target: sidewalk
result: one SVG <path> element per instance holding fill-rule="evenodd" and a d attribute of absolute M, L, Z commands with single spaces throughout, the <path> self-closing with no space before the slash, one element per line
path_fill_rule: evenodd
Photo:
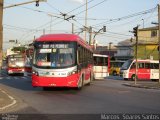
<path fill-rule="evenodd" d="M 127 82 L 123 83 L 123 85 L 131 87 L 143 88 L 148 89 L 159 89 L 160 91 L 160 83 L 152 81 L 137 81 L 135 85 L 134 81 L 127 81 L 129 82 L 125 81 Z"/>
<path fill-rule="evenodd" d="M 16 104 L 16 100 L 11 96 L 4 90 L 0 88 L 0 113 L 10 107 Z M 0 78 L 2 77 L 1 71 L 2 72 L 0 68 Z M 2 79 L 0 79 L 0 80 L 1 80 Z"/>
<path fill-rule="evenodd" d="M 7 109 L 8 108 L 15 104 L 16 104 L 16 100 L 11 96 L 3 90 L 1 88 L 0 90 L 0 112 Z"/>

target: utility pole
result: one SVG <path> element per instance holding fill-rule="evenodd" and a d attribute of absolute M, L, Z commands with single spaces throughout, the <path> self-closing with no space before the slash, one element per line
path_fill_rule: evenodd
<path fill-rule="evenodd" d="M 139 26 L 133 28 L 134 37 L 135 36 L 136 37 L 135 50 L 135 66 L 136 64 L 135 75 L 134 83 L 136 86 L 137 82 L 137 77 L 138 79 L 137 75 L 138 77 L 137 73 L 138 67 L 137 57 L 138 57 L 137 53 L 138 49 L 137 50 L 138 44 L 138 27 Z"/>
<path fill-rule="evenodd" d="M 4 1 L 2 0 L 0 0 L 0 70 L 2 67 L 2 63 L 3 49 L 3 25 L 2 27 L 3 21 L 3 5 Z"/>
<path fill-rule="evenodd" d="M 50 24 L 50 35 L 52 32 L 52 15 L 51 14 L 47 14 L 51 17 Z"/>
<path fill-rule="evenodd" d="M 86 42 L 87 30 L 87 21 L 88 9 L 88 0 L 86 0 L 86 6 L 85 19 L 85 35 L 84 38 Z"/>
<path fill-rule="evenodd" d="M 90 46 L 93 42 L 92 41 L 92 27 L 90 25 L 89 32 L 89 44 Z"/>
<path fill-rule="evenodd" d="M 72 23 L 72 34 L 74 34 L 74 23 Z"/>
<path fill-rule="evenodd" d="M 158 83 L 160 84 L 160 5 L 158 3 L 158 32 L 159 30 L 158 36 L 158 40 L 159 46 L 158 44 L 159 48 L 158 52 L 159 54 L 158 53 L 159 63 L 159 79 Z"/>
<path fill-rule="evenodd" d="M 143 29 L 144 27 L 144 19 L 142 19 L 143 23 Z"/>

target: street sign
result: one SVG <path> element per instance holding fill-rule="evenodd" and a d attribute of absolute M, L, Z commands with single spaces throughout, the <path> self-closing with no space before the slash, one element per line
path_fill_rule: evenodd
<path fill-rule="evenodd" d="M 15 40 L 9 40 L 9 42 L 15 42 Z"/>

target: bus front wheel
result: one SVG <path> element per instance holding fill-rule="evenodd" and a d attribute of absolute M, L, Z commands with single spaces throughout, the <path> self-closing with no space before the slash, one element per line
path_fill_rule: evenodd
<path fill-rule="evenodd" d="M 83 77 L 82 75 L 78 83 L 77 90 L 81 90 L 83 86 Z"/>
<path fill-rule="evenodd" d="M 138 79 L 138 78 L 134 73 L 131 77 L 131 81 L 132 79 L 134 82 L 135 78 Z"/>

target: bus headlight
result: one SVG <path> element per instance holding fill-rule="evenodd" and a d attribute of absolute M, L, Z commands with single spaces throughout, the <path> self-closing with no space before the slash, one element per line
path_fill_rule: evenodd
<path fill-rule="evenodd" d="M 76 74 L 78 72 L 76 71 L 71 71 L 73 72 L 68 72 L 67 76 L 69 76 L 73 74 Z"/>
<path fill-rule="evenodd" d="M 33 74 L 38 76 L 38 72 L 34 70 L 32 70 L 32 74 Z"/>

